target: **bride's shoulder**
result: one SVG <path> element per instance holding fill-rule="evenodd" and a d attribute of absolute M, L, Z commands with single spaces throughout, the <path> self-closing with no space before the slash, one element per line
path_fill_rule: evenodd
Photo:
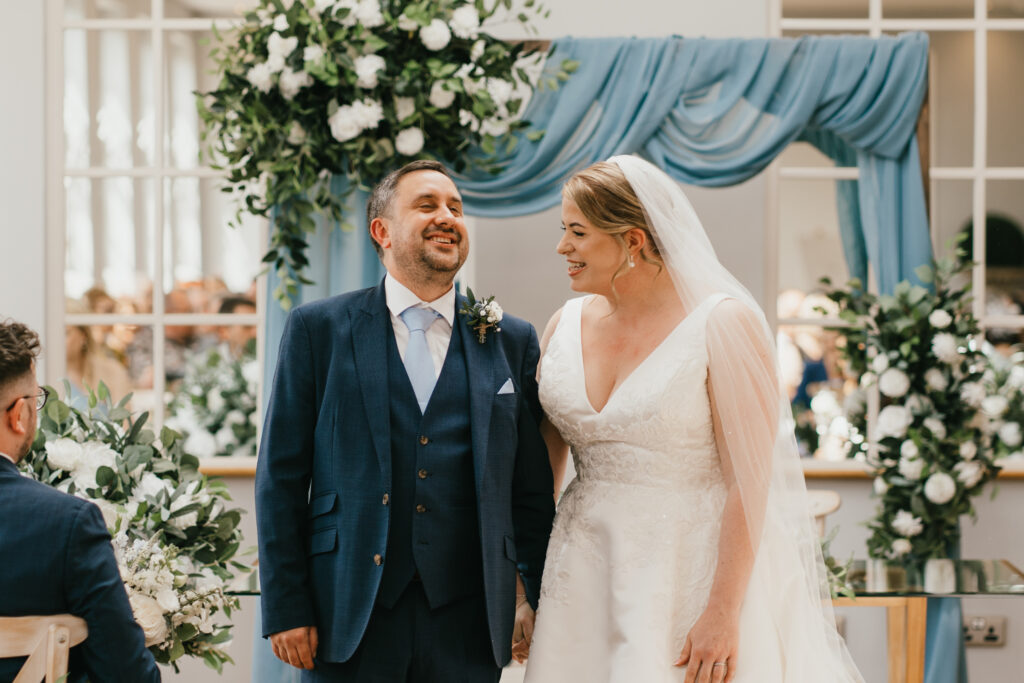
<path fill-rule="evenodd" d="M 542 354 L 547 347 L 549 341 L 557 329 L 565 311 L 570 307 L 582 305 L 583 300 L 588 297 L 584 296 L 567 300 L 551 317 L 546 325 L 542 335 L 540 345 Z"/>

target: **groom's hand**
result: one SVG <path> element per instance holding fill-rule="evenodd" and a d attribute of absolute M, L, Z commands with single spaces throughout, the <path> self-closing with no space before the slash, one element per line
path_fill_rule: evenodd
<path fill-rule="evenodd" d="M 298 668 L 310 670 L 314 668 L 313 658 L 316 654 L 318 643 L 317 630 L 315 626 L 306 626 L 275 633 L 270 636 L 274 655 L 284 662 Z"/>
<path fill-rule="evenodd" d="M 535 612 L 525 597 L 517 598 L 512 647 L 512 657 L 519 663 L 525 662 L 528 656 L 534 628 Z"/>

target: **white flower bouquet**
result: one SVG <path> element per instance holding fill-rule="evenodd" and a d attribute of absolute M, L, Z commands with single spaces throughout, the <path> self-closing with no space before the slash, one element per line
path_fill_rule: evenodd
<path fill-rule="evenodd" d="M 219 611 L 228 617 L 238 600 L 225 594 L 226 587 L 251 572 L 251 568 L 233 559 L 241 545 L 240 510 L 225 507 L 230 498 L 225 484 L 198 473 L 198 458 L 187 453 L 181 435 L 165 426 L 158 439 L 145 425 L 149 414 L 132 416 L 125 407 L 130 396 L 113 405 L 106 386 L 100 383 L 97 393 L 90 391 L 89 410 L 81 411 L 52 398 L 40 415 L 39 429 L 31 452 L 20 464 L 25 474 L 70 494 L 92 501 L 99 507 L 112 534 L 122 576 L 136 618 L 146 634 L 146 643 L 158 662 L 173 664 L 184 655 L 200 657 L 219 672 L 225 662 L 232 662 L 225 649 L 231 638 L 231 625 L 212 620 Z"/>
<path fill-rule="evenodd" d="M 452 163 L 458 172 L 470 164 L 495 172 L 501 169 L 500 155 L 513 152 L 523 133 L 537 140 L 541 132 L 524 133 L 529 124 L 520 115 L 538 82 L 553 88 L 578 66 L 566 59 L 554 75 L 544 76 L 541 56 L 525 44 L 502 42 L 485 32 L 489 21 L 514 21 L 531 30 L 529 12 L 543 17 L 547 12 L 534 0 L 526 0 L 522 9 L 514 9 L 512 0 L 448 0 L 444 2 L 395 0 L 261 0 L 236 31 L 219 34 L 212 55 L 222 75 L 217 88 L 198 97 L 207 149 L 215 167 L 228 170 L 228 182 L 241 198 L 241 212 L 264 216 L 276 207 L 270 250 L 264 260 L 276 270 L 282 281 L 274 296 L 287 308 L 306 267 L 306 234 L 315 230 L 312 214 L 320 211 L 342 222 L 345 196 L 338 196 L 327 179 L 335 175 L 349 180 L 346 192 L 372 184 L 392 169 L 416 158 L 438 158 Z"/>
<path fill-rule="evenodd" d="M 966 274 L 971 266 L 960 247 L 955 256 L 916 270 L 921 281 L 932 284 L 932 289 L 901 282 L 892 295 L 878 296 L 865 292 L 860 281 L 852 280 L 846 288 L 832 289 L 827 295 L 839 305 L 840 315 L 851 326 L 835 329 L 845 340 L 843 354 L 852 371 L 860 375 L 862 387 L 877 386 L 881 403 L 876 425 L 877 457 L 871 457 L 866 439 L 852 446 L 850 455 L 868 463 L 875 475 L 874 491 L 879 503 L 875 517 L 869 521 L 868 549 L 871 557 L 897 559 L 916 565 L 928 559 L 947 557 L 959 539 L 959 520 L 962 515 L 976 516 L 972 500 L 999 471 L 981 413 L 987 393 L 982 381 L 987 363 L 975 340 L 979 329 L 970 307 L 969 284 Z M 863 410 L 848 414 L 854 433 L 867 434 L 867 415 Z"/>
<path fill-rule="evenodd" d="M 989 357 L 991 365 L 982 378 L 986 394 L 980 401 L 983 430 L 990 440 L 990 447 L 997 458 L 1024 459 L 1024 350 L 1016 350 L 1006 359 L 993 350 Z"/>
<path fill-rule="evenodd" d="M 247 352 L 236 360 L 225 344 L 188 357 L 183 378 L 179 390 L 170 402 L 167 426 L 181 433 L 185 437 L 184 448 L 186 452 L 201 458 L 217 456 L 255 456 L 257 448 L 256 437 L 257 385 L 259 369 L 254 353 Z"/>

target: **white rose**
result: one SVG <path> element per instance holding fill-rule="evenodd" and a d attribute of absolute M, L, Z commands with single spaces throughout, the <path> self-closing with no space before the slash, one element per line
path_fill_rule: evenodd
<path fill-rule="evenodd" d="M 255 87 L 263 93 L 269 93 L 273 83 L 273 73 L 269 65 L 265 62 L 254 65 L 248 70 L 246 76 L 247 80 Z"/>
<path fill-rule="evenodd" d="M 487 135 L 491 135 L 495 137 L 500 137 L 509 131 L 509 125 L 507 121 L 492 118 L 484 121 L 481 126 L 481 133 Z"/>
<path fill-rule="evenodd" d="M 1009 407 L 1009 403 L 1005 397 L 998 395 L 992 395 L 984 398 L 981 402 L 981 410 L 989 417 L 993 419 L 998 419 L 1008 411 Z"/>
<path fill-rule="evenodd" d="M 912 549 L 912 545 L 910 541 L 904 538 L 894 539 L 891 548 L 891 554 L 895 557 L 900 557 L 909 553 Z"/>
<path fill-rule="evenodd" d="M 208 409 L 214 413 L 218 413 L 225 407 L 226 403 L 221 393 L 220 389 L 215 387 L 208 392 L 206 399 Z"/>
<path fill-rule="evenodd" d="M 889 368 L 889 360 L 887 354 L 883 353 L 880 353 L 871 360 L 871 367 L 874 372 L 878 374 L 881 374 Z"/>
<path fill-rule="evenodd" d="M 280 34 L 275 32 L 270 34 L 267 44 L 268 57 L 275 56 L 283 58 L 287 58 L 298 47 L 298 37 L 283 38 Z"/>
<path fill-rule="evenodd" d="M 465 110 L 460 110 L 459 115 L 461 126 L 470 128 L 471 132 L 478 132 L 480 125 L 479 121 L 472 112 Z"/>
<path fill-rule="evenodd" d="M 363 130 L 357 122 L 351 105 L 343 105 L 338 108 L 328 121 L 332 135 L 338 142 L 344 142 L 352 139 L 358 136 Z"/>
<path fill-rule="evenodd" d="M 912 537 L 920 534 L 923 530 L 923 525 L 921 519 L 914 516 L 911 512 L 904 510 L 899 510 L 896 514 L 891 523 L 892 528 L 903 536 L 908 537 Z"/>
<path fill-rule="evenodd" d="M 974 382 L 967 382 L 962 385 L 960 391 L 960 397 L 966 404 L 973 408 L 979 408 L 986 397 L 986 392 L 984 388 L 980 383 Z"/>
<path fill-rule="evenodd" d="M 171 525 L 182 530 L 187 529 L 196 525 L 198 520 L 198 513 L 193 511 L 173 518 L 168 521 Z"/>
<path fill-rule="evenodd" d="M 229 426 L 245 424 L 248 421 L 244 413 L 238 410 L 231 410 L 225 417 L 225 424 Z"/>
<path fill-rule="evenodd" d="M 195 590 L 200 593 L 208 593 L 223 588 L 223 581 L 218 577 L 209 568 L 205 567 L 200 571 L 201 576 L 196 579 Z"/>
<path fill-rule="evenodd" d="M 378 73 L 386 68 L 386 63 L 384 59 L 378 55 L 372 54 L 361 56 L 356 58 L 354 64 L 354 69 L 357 76 L 357 81 L 356 85 L 365 89 L 371 89 L 377 87 L 378 83 Z"/>
<path fill-rule="evenodd" d="M 403 12 L 397 19 L 397 26 L 400 30 L 412 32 L 417 30 L 421 27 L 417 22 L 411 19 Z"/>
<path fill-rule="evenodd" d="M 924 461 L 919 458 L 905 458 L 900 458 L 898 469 L 901 475 L 907 479 L 913 481 L 920 479 L 924 466 Z"/>
<path fill-rule="evenodd" d="M 999 438 L 1006 446 L 1013 448 L 1021 444 L 1022 440 L 1022 434 L 1021 425 L 1016 422 L 1006 422 L 1000 427 L 998 432 Z"/>
<path fill-rule="evenodd" d="M 913 415 L 919 415 L 930 412 L 933 408 L 933 405 L 927 397 L 920 394 L 912 394 L 906 399 L 905 403 L 906 407 L 910 410 Z"/>
<path fill-rule="evenodd" d="M 227 451 L 228 447 L 234 444 L 236 440 L 235 434 L 229 425 L 226 424 L 215 434 L 215 438 L 218 452 Z"/>
<path fill-rule="evenodd" d="M 906 408 L 896 405 L 889 405 L 882 409 L 879 414 L 878 421 L 879 436 L 883 438 L 888 437 L 902 438 L 905 434 L 912 421 L 912 417 L 910 413 Z"/>
<path fill-rule="evenodd" d="M 961 358 L 956 338 L 952 334 L 946 333 L 940 333 L 935 336 L 932 342 L 932 353 L 941 361 L 949 365 L 959 362 Z"/>
<path fill-rule="evenodd" d="M 289 25 L 286 14 L 278 14 L 274 20 L 273 25 L 273 29 L 279 32 L 283 32 L 287 30 Z"/>
<path fill-rule="evenodd" d="M 924 427 L 928 429 L 937 439 L 941 440 L 945 438 L 947 434 L 945 425 L 942 421 L 934 417 L 924 419 L 923 423 Z"/>
<path fill-rule="evenodd" d="M 351 106 L 354 118 L 362 130 L 375 129 L 384 118 L 384 113 L 383 108 L 380 102 L 376 100 L 365 99 L 354 102 Z"/>
<path fill-rule="evenodd" d="M 888 483 L 886 482 L 884 478 L 879 476 L 880 477 L 875 477 L 873 484 L 873 489 L 876 495 L 882 496 L 888 491 L 889 487 Z"/>
<path fill-rule="evenodd" d="M 407 156 L 412 156 L 417 154 L 422 150 L 424 143 L 424 137 L 421 129 L 413 127 L 404 129 L 397 134 L 395 141 L 395 147 L 398 153 Z"/>
<path fill-rule="evenodd" d="M 415 99 L 410 97 L 396 97 L 394 100 L 395 112 L 398 122 L 402 121 L 415 113 Z"/>
<path fill-rule="evenodd" d="M 293 99 L 298 92 L 303 88 L 312 85 L 313 81 L 312 77 L 304 71 L 294 71 L 289 68 L 285 67 L 282 71 L 279 77 L 279 89 L 283 97 L 288 100 Z"/>
<path fill-rule="evenodd" d="M 949 326 L 952 322 L 953 318 L 948 312 L 942 309 L 937 309 L 931 313 L 928 319 L 929 323 L 934 327 L 939 329 L 943 329 Z"/>
<path fill-rule="evenodd" d="M 303 144 L 307 138 L 307 134 L 304 128 L 297 122 L 293 122 L 289 130 L 289 134 L 287 140 L 289 144 L 299 146 Z M 243 376 L 245 369 L 243 365 Z"/>
<path fill-rule="evenodd" d="M 452 14 L 450 25 L 453 33 L 458 37 L 464 39 L 475 39 L 477 35 L 480 25 L 479 15 L 476 9 L 471 5 L 463 5 L 455 10 Z"/>
<path fill-rule="evenodd" d="M 384 17 L 382 13 L 379 0 L 360 0 L 354 11 L 354 15 L 358 22 L 366 28 L 375 28 L 384 24 Z"/>
<path fill-rule="evenodd" d="M 304 62 L 318 63 L 323 57 L 325 53 L 322 47 L 318 45 L 312 45 L 304 48 L 303 53 L 303 58 Z"/>
<path fill-rule="evenodd" d="M 910 388 L 910 380 L 904 372 L 896 368 L 889 368 L 882 373 L 879 379 L 879 389 L 881 393 L 891 398 L 898 398 L 904 396 Z"/>
<path fill-rule="evenodd" d="M 977 446 L 972 440 L 959 445 L 959 453 L 962 459 L 968 461 L 973 459 L 977 453 Z"/>
<path fill-rule="evenodd" d="M 876 374 L 872 372 L 866 372 L 861 375 L 860 382 L 860 387 L 869 387 L 874 384 L 877 378 Z"/>
<path fill-rule="evenodd" d="M 129 600 L 134 618 L 144 632 L 146 647 L 162 643 L 167 637 L 169 632 L 165 618 L 160 606 L 154 598 L 137 593 L 130 593 Z"/>
<path fill-rule="evenodd" d="M 164 480 L 159 477 L 155 474 L 151 472 L 146 472 L 140 481 L 137 491 L 141 493 L 144 497 L 154 499 L 163 491 L 167 490 Z"/>
<path fill-rule="evenodd" d="M 435 81 L 432 86 L 428 99 L 431 105 L 439 109 L 444 109 L 448 107 L 454 102 L 456 95 L 453 91 L 445 89 L 443 81 Z"/>
<path fill-rule="evenodd" d="M 1014 389 L 1020 389 L 1024 388 L 1024 366 L 1020 365 L 1017 365 L 1012 368 L 1006 381 L 1007 386 Z"/>
<path fill-rule="evenodd" d="M 956 483 L 951 476 L 943 472 L 936 472 L 929 476 L 924 485 L 924 493 L 926 498 L 933 503 L 940 505 L 947 503 L 955 496 L 957 489 Z"/>
<path fill-rule="evenodd" d="M 313 8 L 316 13 L 322 13 L 328 9 L 329 9 L 335 4 L 335 0 L 313 0 Z"/>
<path fill-rule="evenodd" d="M 514 90 L 514 84 L 506 80 L 498 78 L 487 78 L 486 83 L 486 88 L 491 98 L 498 107 L 504 106 L 509 100 Z"/>
<path fill-rule="evenodd" d="M 911 440 L 906 440 L 901 444 L 900 451 L 901 455 L 907 458 L 913 458 L 918 456 L 919 450 L 916 444 Z"/>
<path fill-rule="evenodd" d="M 241 371 L 243 378 L 249 385 L 254 386 L 257 384 L 260 378 L 261 371 L 258 361 L 254 360 L 250 360 L 242 364 Z M 303 130 L 303 135 L 306 133 Z"/>
<path fill-rule="evenodd" d="M 963 483 L 967 489 L 973 488 L 981 480 L 984 475 L 984 469 L 980 462 L 971 460 L 973 461 L 965 461 L 957 463 L 953 468 L 958 480 Z"/>
<path fill-rule="evenodd" d="M 91 499 L 89 500 L 99 508 L 103 517 L 105 525 L 108 529 L 113 529 L 116 525 L 119 518 L 124 510 L 123 508 L 105 499 Z"/>
<path fill-rule="evenodd" d="M 420 28 L 419 33 L 421 41 L 428 50 L 435 51 L 441 50 L 449 44 L 451 37 L 451 32 L 448 26 L 443 20 L 437 19 L 433 19 L 429 25 L 424 27 Z"/>
<path fill-rule="evenodd" d="M 930 390 L 937 392 L 942 392 L 946 390 L 948 386 L 948 380 L 945 374 L 942 370 L 933 367 L 926 371 L 924 377 L 926 385 Z"/>
<path fill-rule="evenodd" d="M 484 54 L 486 46 L 484 40 L 477 40 L 471 48 L 470 55 L 470 60 L 473 62 L 477 62 Z"/>
<path fill-rule="evenodd" d="M 199 458 L 207 458 L 216 456 L 217 452 L 217 446 L 216 439 L 208 432 L 204 430 L 199 430 L 189 435 L 184 444 L 184 451 Z"/>
<path fill-rule="evenodd" d="M 67 438 L 61 438 L 56 440 L 48 441 L 45 446 L 47 462 L 52 469 L 58 469 L 70 472 L 74 470 L 77 463 L 81 457 L 83 449 L 79 443 Z"/>

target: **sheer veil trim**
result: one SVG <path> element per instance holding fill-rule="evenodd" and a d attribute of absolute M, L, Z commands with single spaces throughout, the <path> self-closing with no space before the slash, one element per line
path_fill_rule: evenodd
<path fill-rule="evenodd" d="M 708 320 L 707 336 L 709 393 L 722 428 L 716 444 L 725 470 L 731 471 L 742 498 L 750 543 L 757 552 L 748 591 L 756 591 L 769 602 L 787 667 L 786 681 L 863 681 L 837 631 L 820 546 L 809 513 L 806 488 L 793 431 L 789 405 L 779 383 L 774 337 L 762 310 L 748 290 L 720 263 L 704 228 L 679 185 L 658 168 L 637 156 L 625 155 L 608 159 L 620 167 L 643 206 L 650 230 L 686 312 L 692 312 L 711 295 L 722 294 L 733 301 L 717 303 Z"/>

